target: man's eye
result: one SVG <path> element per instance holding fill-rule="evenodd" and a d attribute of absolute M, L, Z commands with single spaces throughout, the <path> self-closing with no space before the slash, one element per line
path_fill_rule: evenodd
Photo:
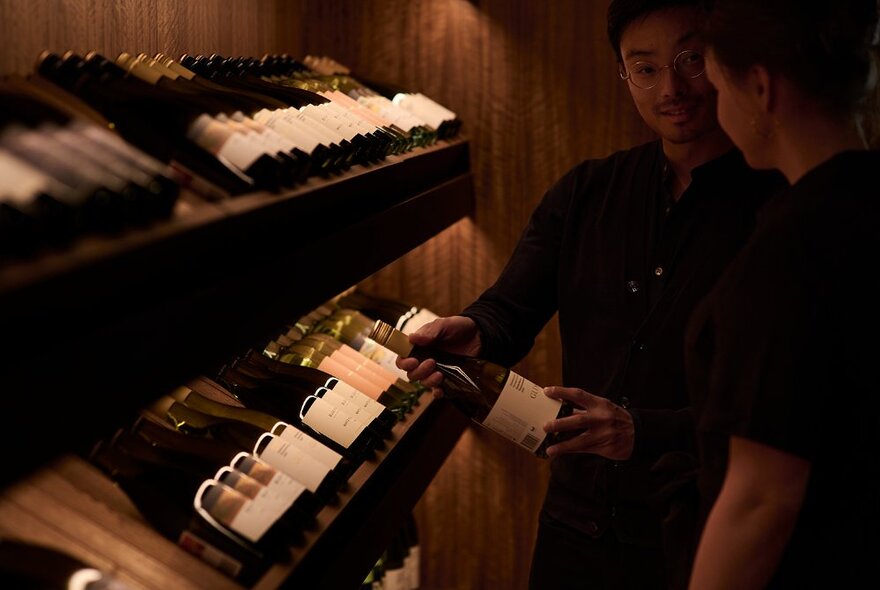
<path fill-rule="evenodd" d="M 649 64 L 640 64 L 634 67 L 634 72 L 635 74 L 643 76 L 652 74 L 656 71 L 655 67 Z"/>

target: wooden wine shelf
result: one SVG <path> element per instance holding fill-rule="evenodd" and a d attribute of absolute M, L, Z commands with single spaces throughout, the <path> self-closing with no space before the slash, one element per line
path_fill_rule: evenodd
<path fill-rule="evenodd" d="M 280 195 L 257 193 L 218 203 L 202 204 L 162 224 L 112 237 L 91 237 L 80 240 L 70 250 L 0 268 L 0 364 L 6 420 L 0 436 L 4 449 L 28 446 L 28 453 L 11 453 L 4 462 L 0 484 L 5 486 L 57 454 L 86 445 L 128 418 L 136 409 L 178 384 L 214 369 L 248 347 L 263 345 L 283 325 L 376 271 L 473 211 L 473 184 L 466 141 L 458 140 L 419 150 L 368 168 L 357 166 L 334 179 L 312 179 L 297 190 Z M 32 445 L 34 431 L 41 432 L 48 444 Z"/>
<path fill-rule="evenodd" d="M 357 587 L 388 544 L 405 514 L 409 514 L 467 424 L 467 419 L 446 402 L 424 394 L 412 414 L 395 426 L 385 448 L 355 471 L 337 502 L 320 510 L 315 528 L 306 532 L 304 541 L 292 548 L 292 563 L 272 566 L 253 586 L 254 590 L 297 588 L 336 590 Z M 181 549 L 149 527 L 125 495 L 99 471 L 78 457 L 68 455 L 8 487 L 0 496 L 0 533 L 54 547 L 114 574 L 133 588 L 197 590 L 242 590 L 242 586 Z"/>

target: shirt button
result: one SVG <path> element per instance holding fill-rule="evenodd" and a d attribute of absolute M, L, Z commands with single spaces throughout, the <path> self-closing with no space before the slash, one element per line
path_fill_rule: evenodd
<path fill-rule="evenodd" d="M 655 268 L 654 271 L 655 276 L 659 277 L 663 275 L 664 271 L 663 267 L 659 266 Z"/>
<path fill-rule="evenodd" d="M 615 469 L 620 467 L 620 463 L 615 461 L 611 463 L 612 468 L 616 468 Z"/>
<path fill-rule="evenodd" d="M 637 293 L 640 289 L 639 281 L 631 280 L 626 282 L 626 286 L 628 290 L 632 293 Z"/>
<path fill-rule="evenodd" d="M 633 342 L 632 340 L 632 345 L 633 349 L 640 351 L 644 351 L 646 347 L 644 343 L 634 340 Z"/>
<path fill-rule="evenodd" d="M 620 398 L 620 406 L 625 409 L 629 407 L 630 401 L 628 397 L 624 396 Z"/>
<path fill-rule="evenodd" d="M 611 516 L 612 518 L 616 517 L 616 506 L 612 506 L 611 509 Z"/>

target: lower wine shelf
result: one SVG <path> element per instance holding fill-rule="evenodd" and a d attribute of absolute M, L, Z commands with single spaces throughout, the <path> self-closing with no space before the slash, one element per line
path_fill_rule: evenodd
<path fill-rule="evenodd" d="M 292 563 L 274 565 L 254 584 L 253 589 L 298 588 L 343 590 L 358 587 L 435 475 L 468 423 L 467 419 L 446 402 L 423 393 L 418 407 L 394 428 L 386 447 L 356 470 L 334 504 L 325 507 L 318 515 L 316 527 L 306 532 L 304 540 L 291 548 Z M 67 455 L 7 488 L 0 497 L 0 535 L 36 542 L 68 553 L 103 570 L 112 572 L 133 588 L 160 589 L 241 589 L 240 585 L 156 532 L 144 521 L 128 498 L 95 468 L 77 456 Z"/>

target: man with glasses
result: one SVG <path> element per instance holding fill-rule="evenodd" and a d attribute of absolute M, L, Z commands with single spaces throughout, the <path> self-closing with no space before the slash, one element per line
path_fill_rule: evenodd
<path fill-rule="evenodd" d="M 563 355 L 563 387 L 546 388 L 548 396 L 573 402 L 575 414 L 547 425 L 551 431 L 569 431 L 570 438 L 551 447 L 551 480 L 542 512 L 529 585 L 536 590 L 567 588 L 632 588 L 642 590 L 667 587 L 667 572 L 677 567 L 663 552 L 659 498 L 670 491 L 690 463 L 659 473 L 651 467 L 663 453 L 690 452 L 693 427 L 683 375 L 683 336 L 687 318 L 752 231 L 757 207 L 782 183 L 780 177 L 750 170 L 715 120 L 715 91 L 707 79 L 698 31 L 702 16 L 699 0 L 613 0 L 608 11 L 608 33 L 618 58 L 620 75 L 645 123 L 659 136 L 659 140 L 577 165 L 550 189 L 532 216 L 515 251 L 496 283 L 460 315 L 438 320 L 412 335 L 411 341 L 512 365 L 525 356 L 545 323 L 558 311 Z M 431 386 L 442 380 L 430 360 L 400 359 L 399 366 Z M 670 547 L 670 555 L 686 548 Z"/>

